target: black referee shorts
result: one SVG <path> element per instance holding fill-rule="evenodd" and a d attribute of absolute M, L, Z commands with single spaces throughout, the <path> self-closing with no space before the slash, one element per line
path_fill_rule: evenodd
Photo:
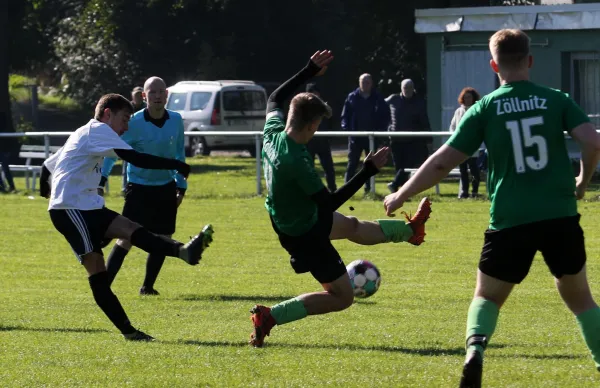
<path fill-rule="evenodd" d="M 92 210 L 62 209 L 53 209 L 49 210 L 50 217 L 54 226 L 66 239 L 80 262 L 83 256 L 89 253 L 94 252 L 102 254 L 102 241 L 110 225 L 119 214 L 107 208 Z"/>
<path fill-rule="evenodd" d="M 295 272 L 299 274 L 303 273 L 310 272 L 316 280 L 322 284 L 331 283 L 347 272 L 344 262 L 335 248 L 332 244 L 329 238 L 333 222 L 333 213 L 329 212 L 326 214 L 320 214 L 317 223 L 305 234 L 298 236 L 291 236 L 284 233 L 279 230 L 271 217 L 271 222 L 274 229 L 278 235 L 281 245 L 290 255 L 290 263 Z"/>
<path fill-rule="evenodd" d="M 564 275 L 573 275 L 579 273 L 586 263 L 586 255 L 583 231 L 579 224 L 580 214 L 574 216 L 541 221 L 500 230 L 487 230 L 479 264 L 479 269 L 488 276 L 514 284 L 518 284 L 524 280 L 528 273 L 536 253 L 541 252 L 546 263 L 554 277 L 560 278 Z"/>
<path fill-rule="evenodd" d="M 153 233 L 164 235 L 170 235 L 174 234 L 176 228 L 177 206 L 176 192 L 177 193 L 176 183 L 174 181 L 165 185 L 157 186 L 153 186 L 128 183 L 125 192 L 125 201 L 122 214 L 127 218 L 141 225 Z"/>

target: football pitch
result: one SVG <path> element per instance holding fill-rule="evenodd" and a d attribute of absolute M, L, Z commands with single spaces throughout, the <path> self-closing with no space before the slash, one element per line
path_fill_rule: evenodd
<path fill-rule="evenodd" d="M 418 247 L 403 243 L 361 247 L 349 242 L 334 242 L 347 264 L 356 259 L 368 259 L 377 265 L 383 275 L 381 289 L 369 299 L 357 299 L 353 306 L 343 312 L 311 317 L 273 329 L 262 350 L 247 345 L 251 328 L 249 309 L 258 302 L 269 306 L 302 293 L 321 289 L 311 275 L 295 275 L 273 232 L 261 198 L 255 196 L 255 162 L 251 158 L 217 157 L 196 159 L 188 193 L 180 210 L 175 238 L 185 241 L 207 223 L 213 223 L 216 238 L 198 266 L 192 267 L 177 259 L 167 259 L 156 285 L 161 296 L 138 296 L 145 269 L 145 253 L 134 247 L 112 286 L 135 326 L 158 339 L 154 343 L 127 343 L 95 304 L 85 274 L 64 238 L 54 229 L 47 214 L 47 200 L 23 193 L 0 196 L 0 387 L 141 386 L 149 387 L 226 386 L 301 387 L 329 386 L 362 387 L 457 387 L 464 358 L 464 334 L 467 310 L 473 293 L 477 263 L 488 218 L 489 201 L 455 199 L 458 183 L 442 183 L 440 196 L 433 195 L 433 214 L 427 225 L 426 243 Z M 483 383 L 488 387 L 598 387 L 600 380 L 576 324 L 555 290 L 553 279 L 538 254 L 528 278 L 517 287 L 502 310 L 496 332 L 486 352 Z M 588 253 L 588 273 L 594 294 L 600 300 L 600 205 L 597 190 L 579 205 Z M 369 220 L 385 217 L 381 199 L 362 199 L 362 191 L 339 211 Z M 120 175 L 113 175 L 107 205 L 120 212 L 124 200 L 119 195 Z M 390 173 L 388 168 L 378 180 L 378 193 L 386 194 Z M 336 158 L 338 184 L 342 184 L 344 158 Z M 405 211 L 415 211 L 416 198 L 405 205 Z M 23 178 L 18 178 L 17 187 L 24 188 Z"/>

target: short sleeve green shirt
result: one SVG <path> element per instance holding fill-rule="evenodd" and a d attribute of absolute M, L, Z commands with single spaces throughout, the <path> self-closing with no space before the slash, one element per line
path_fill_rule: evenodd
<path fill-rule="evenodd" d="M 484 141 L 488 151 L 489 163 L 487 187 L 491 202 L 490 215 L 490 228 L 495 230 L 550 219 L 577 215 L 574 174 L 565 141 L 564 131 L 569 131 L 590 120 L 576 103 L 563 92 L 526 81 L 519 81 L 502 86 L 479 101 L 466 112 L 453 136 L 447 141 L 448 145 L 470 156 Z"/>

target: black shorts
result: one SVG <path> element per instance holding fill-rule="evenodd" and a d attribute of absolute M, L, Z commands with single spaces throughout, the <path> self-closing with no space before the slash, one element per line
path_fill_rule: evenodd
<path fill-rule="evenodd" d="M 110 225 L 119 214 L 107 208 L 92 210 L 62 209 L 53 209 L 49 210 L 50 217 L 55 228 L 64 236 L 81 263 L 83 255 L 93 252 L 102 254 L 102 241 Z"/>
<path fill-rule="evenodd" d="M 333 213 L 329 212 L 329 214 L 320 214 L 317 223 L 305 234 L 298 236 L 290 236 L 280 231 L 276 226 L 271 218 L 273 229 L 277 232 L 281 245 L 290 255 L 290 264 L 296 273 L 303 273 L 310 272 L 316 280 L 323 284 L 330 283 L 337 279 L 347 272 L 345 265 L 339 254 L 332 244 L 329 237 L 331 231 L 333 220 Z"/>
<path fill-rule="evenodd" d="M 515 284 L 519 284 L 527 276 L 536 252 L 540 251 L 553 276 L 560 279 L 563 275 L 571 275 L 576 274 L 582 269 L 586 262 L 586 256 L 583 231 L 579 224 L 580 215 L 575 216 L 546 220 L 499 230 L 487 230 L 479 264 L 479 269 L 485 274 L 494 278 Z"/>
<path fill-rule="evenodd" d="M 174 234 L 176 226 L 177 206 L 176 192 L 177 193 L 176 183 L 174 181 L 165 185 L 157 186 L 153 186 L 128 183 L 125 192 L 125 202 L 122 214 L 128 219 L 141 225 L 153 233 L 164 235 L 170 235 Z"/>

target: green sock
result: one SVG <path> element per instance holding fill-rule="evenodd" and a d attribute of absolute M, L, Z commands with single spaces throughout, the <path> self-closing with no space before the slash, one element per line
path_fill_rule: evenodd
<path fill-rule="evenodd" d="M 271 308 L 271 315 L 274 319 L 277 324 L 280 325 L 305 318 L 308 314 L 306 309 L 302 301 L 297 298 L 287 300 L 276 305 Z"/>
<path fill-rule="evenodd" d="M 392 242 L 397 243 L 406 241 L 412 237 L 413 233 L 412 229 L 406 222 L 398 220 L 393 220 L 381 219 L 376 221 L 380 226 L 386 238 L 386 242 Z"/>
<path fill-rule="evenodd" d="M 473 336 L 483 336 L 489 341 L 495 330 L 499 313 L 499 309 L 497 304 L 489 300 L 479 297 L 473 299 L 468 312 L 466 335 L 467 340 Z M 478 344 L 474 344 L 467 347 L 467 355 L 474 351 L 479 351 L 482 356 L 485 349 L 483 345 Z"/>
<path fill-rule="evenodd" d="M 600 307 L 596 307 L 579 314 L 576 318 L 578 324 L 580 328 L 583 337 L 592 355 L 592 358 L 595 363 L 598 370 L 600 371 Z"/>

